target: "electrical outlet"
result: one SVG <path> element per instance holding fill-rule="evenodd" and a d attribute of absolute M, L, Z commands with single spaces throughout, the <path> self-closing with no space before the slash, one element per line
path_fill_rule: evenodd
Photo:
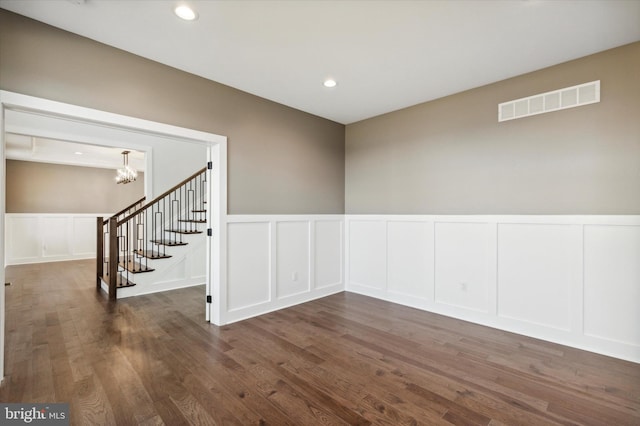
<path fill-rule="evenodd" d="M 293 272 L 291 276 L 291 278 L 293 282 L 297 282 L 298 280 L 298 274 L 297 272 Z"/>

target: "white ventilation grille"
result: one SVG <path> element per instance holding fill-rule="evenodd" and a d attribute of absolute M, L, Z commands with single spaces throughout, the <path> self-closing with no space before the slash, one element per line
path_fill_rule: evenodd
<path fill-rule="evenodd" d="M 498 104 L 498 121 L 501 122 L 525 117 L 549 112 L 581 106 L 600 102 L 600 80 L 595 81 L 532 96 Z"/>

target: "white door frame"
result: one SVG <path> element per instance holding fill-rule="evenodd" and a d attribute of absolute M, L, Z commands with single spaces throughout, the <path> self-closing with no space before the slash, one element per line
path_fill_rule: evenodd
<path fill-rule="evenodd" d="M 0 257 L 2 264 L 0 271 L 0 284 L 3 288 L 0 292 L 0 378 L 4 378 L 5 311 L 5 293 L 3 284 L 5 279 L 5 196 L 6 192 L 5 149 L 5 130 L 7 126 L 5 111 L 10 110 L 27 112 L 122 130 L 166 137 L 207 146 L 207 159 L 213 162 L 212 178 L 209 186 L 211 207 L 210 218 L 210 225 L 213 229 L 213 234 L 207 247 L 207 295 L 212 295 L 213 301 L 206 310 L 206 319 L 220 326 L 220 312 L 219 308 L 221 290 L 226 280 L 227 167 L 227 138 L 224 136 L 117 114 L 0 90 L 0 194 L 0 238 Z M 147 155 L 147 172 L 151 173 L 151 155 Z M 145 184 L 145 194 L 151 195 L 150 179 L 149 184 Z"/>

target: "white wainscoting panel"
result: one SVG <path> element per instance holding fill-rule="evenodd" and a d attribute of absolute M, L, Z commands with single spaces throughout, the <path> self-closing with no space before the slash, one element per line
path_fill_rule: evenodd
<path fill-rule="evenodd" d="M 221 324 L 229 323 L 308 301 L 344 290 L 343 267 L 343 215 L 228 215 L 227 220 L 227 264 L 226 303 L 221 303 L 220 310 Z"/>
<path fill-rule="evenodd" d="M 227 240 L 228 244 L 228 267 L 227 272 L 228 276 L 227 307 L 229 311 L 238 310 L 271 301 L 271 286 L 272 282 L 271 271 L 271 232 L 269 222 L 254 222 L 241 224 L 231 223 L 228 226 Z"/>
<path fill-rule="evenodd" d="M 318 289 L 333 286 L 343 286 L 343 274 L 344 242 L 343 233 L 344 226 L 342 220 L 316 220 L 314 230 L 315 244 L 314 268 L 315 288 Z"/>
<path fill-rule="evenodd" d="M 309 245 L 310 231 L 310 222 L 300 222 L 277 222 L 276 227 L 277 231 L 276 256 L 277 273 L 276 296 L 281 298 L 310 291 L 310 249 Z"/>
<path fill-rule="evenodd" d="M 489 265 L 490 250 L 492 249 L 491 238 L 492 227 L 485 223 L 435 223 L 435 299 L 439 303 L 485 312 L 489 311 L 489 290 L 490 286 Z"/>
<path fill-rule="evenodd" d="M 403 296 L 413 297 L 419 299 L 433 300 L 434 285 L 433 244 L 433 224 L 428 222 L 417 222 L 389 221 L 387 230 L 388 252 L 388 291 Z"/>
<path fill-rule="evenodd" d="M 6 229 L 5 233 L 7 241 L 6 240 L 5 265 L 42 262 L 42 238 L 40 234 L 40 221 L 38 216 L 34 215 L 19 215 L 7 214 L 5 217 L 5 223 Z"/>
<path fill-rule="evenodd" d="M 366 287 L 370 287 L 377 290 L 386 290 L 387 272 L 387 254 L 386 221 L 354 220 L 350 222 L 349 231 L 349 260 L 350 280 L 355 284 Z"/>
<path fill-rule="evenodd" d="M 597 338 L 633 345 L 640 346 L 640 226 L 595 226 L 585 226 L 585 272 L 584 295 L 584 334 Z"/>
<path fill-rule="evenodd" d="M 71 242 L 71 246 L 72 252 L 78 255 L 95 256 L 96 248 L 95 236 L 92 238 L 86 238 L 90 235 L 95 235 L 96 231 L 96 219 L 93 217 L 76 217 L 78 216 L 72 218 L 72 225 L 73 227 L 72 232 L 73 238 Z"/>
<path fill-rule="evenodd" d="M 87 214 L 33 214 L 14 213 L 5 215 L 5 231 L 6 241 L 5 264 L 10 265 L 94 258 L 96 254 L 96 218 L 100 216 L 105 217 L 110 215 L 105 213 Z"/>
<path fill-rule="evenodd" d="M 69 231 L 68 227 L 73 225 L 73 218 L 57 217 L 43 216 L 41 218 L 42 224 L 41 233 L 42 231 L 43 253 L 43 257 L 48 258 L 54 258 L 66 255 L 72 251 L 70 249 L 73 238 L 69 238 Z M 95 235 L 95 230 L 93 234 Z"/>
<path fill-rule="evenodd" d="M 346 290 L 517 333 L 640 363 L 640 216 L 529 216 L 347 215 L 345 222 L 347 241 L 345 280 Z"/>
<path fill-rule="evenodd" d="M 570 331 L 570 316 L 571 312 L 570 299 L 572 282 L 576 275 L 576 268 L 581 265 L 575 263 L 575 257 L 582 248 L 577 244 L 581 229 L 571 225 L 521 224 L 498 224 L 498 314 L 503 317 Z"/>

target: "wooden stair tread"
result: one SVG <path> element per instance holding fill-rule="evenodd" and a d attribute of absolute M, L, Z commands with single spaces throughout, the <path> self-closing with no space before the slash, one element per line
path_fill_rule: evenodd
<path fill-rule="evenodd" d="M 116 288 L 120 288 L 131 287 L 137 285 L 133 282 L 128 280 L 119 273 L 117 275 L 116 284 Z M 109 284 L 109 276 L 104 274 L 102 278 L 105 283 Z"/>
<path fill-rule="evenodd" d="M 199 234 L 203 232 L 198 230 L 194 230 L 174 229 L 168 229 L 164 231 L 167 232 L 169 232 L 181 234 Z"/>
<path fill-rule="evenodd" d="M 190 210 L 194 213 L 205 213 L 208 211 L 206 210 Z"/>
<path fill-rule="evenodd" d="M 152 243 L 160 245 L 173 246 L 178 246 L 187 245 L 187 243 L 165 239 L 160 239 L 158 240 L 151 240 Z"/>
<path fill-rule="evenodd" d="M 154 269 L 142 264 L 139 262 L 133 260 L 129 260 L 128 262 L 121 261 L 119 262 L 119 266 L 127 270 L 132 273 L 137 273 L 150 272 L 154 270 Z"/>
<path fill-rule="evenodd" d="M 179 220 L 179 222 L 194 223 L 206 223 L 206 219 L 188 219 L 184 220 Z"/>
<path fill-rule="evenodd" d="M 170 255 L 161 253 L 157 251 L 153 250 L 134 250 L 134 253 L 139 256 L 145 257 L 151 259 L 161 259 L 173 257 Z"/>

